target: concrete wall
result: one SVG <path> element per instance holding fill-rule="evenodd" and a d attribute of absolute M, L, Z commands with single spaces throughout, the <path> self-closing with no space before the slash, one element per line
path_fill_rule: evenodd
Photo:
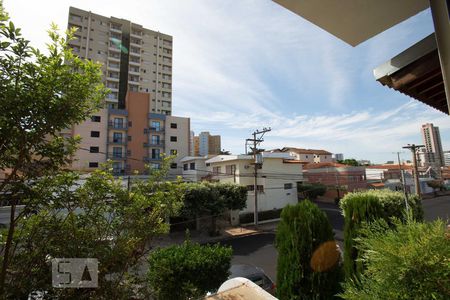
<path fill-rule="evenodd" d="M 142 174 L 145 170 L 144 156 L 145 158 L 148 154 L 148 150 L 143 144 L 149 142 L 148 135 L 144 133 L 144 130 L 148 128 L 148 113 L 150 109 L 150 96 L 148 93 L 128 92 L 126 100 L 126 104 L 128 109 L 128 120 L 131 125 L 128 129 L 128 134 L 131 138 L 127 144 L 127 149 L 130 155 L 127 155 L 127 163 L 131 173 L 136 171 Z"/>
<path fill-rule="evenodd" d="M 100 122 L 93 122 L 90 118 L 82 123 L 73 126 L 72 131 L 72 135 L 81 137 L 80 149 L 76 151 L 72 168 L 82 171 L 91 171 L 97 168 L 89 168 L 89 162 L 101 164 L 106 162 L 107 140 L 108 113 L 107 109 L 99 109 L 101 110 L 91 115 L 100 117 Z M 91 131 L 100 131 L 100 137 L 91 137 Z M 90 147 L 99 147 L 99 153 L 90 153 Z"/>
<path fill-rule="evenodd" d="M 175 168 L 170 168 L 170 174 L 182 175 L 182 169 L 180 164 L 180 160 L 184 157 L 189 156 L 190 150 L 190 118 L 170 116 L 167 116 L 165 126 L 165 150 L 167 155 L 171 155 L 171 150 L 176 150 L 177 154 L 173 161 L 174 164 L 177 164 Z M 176 128 L 171 128 L 171 124 L 176 124 Z M 176 137 L 176 141 L 171 141 L 171 137 Z"/>

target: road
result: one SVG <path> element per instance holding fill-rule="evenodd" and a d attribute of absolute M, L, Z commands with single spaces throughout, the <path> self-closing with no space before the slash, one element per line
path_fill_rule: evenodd
<path fill-rule="evenodd" d="M 262 268 L 275 282 L 276 278 L 276 274 L 277 252 L 274 246 L 275 233 L 264 233 L 226 240 L 221 243 L 232 246 L 234 253 L 232 264 L 250 264 Z M 422 200 L 425 216 L 425 220 L 430 221 L 440 218 L 446 220 L 450 220 L 450 196 L 444 196 L 435 198 Z M 344 220 L 339 208 L 334 204 L 317 202 L 316 204 L 326 213 L 335 232 L 335 236 L 342 249 Z"/>

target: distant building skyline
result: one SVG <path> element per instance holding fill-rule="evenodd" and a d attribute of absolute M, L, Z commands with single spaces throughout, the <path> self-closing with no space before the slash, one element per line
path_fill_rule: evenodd
<path fill-rule="evenodd" d="M 427 123 L 422 125 L 421 129 L 423 144 L 424 142 L 425 150 L 422 156 L 424 160 L 420 162 L 422 166 L 426 167 L 430 166 L 434 168 L 439 168 L 445 165 L 444 156 L 439 128 L 439 127 L 433 125 L 433 123 Z"/>

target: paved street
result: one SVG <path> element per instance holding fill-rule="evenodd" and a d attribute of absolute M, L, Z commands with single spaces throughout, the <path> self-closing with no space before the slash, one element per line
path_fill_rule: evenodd
<path fill-rule="evenodd" d="M 277 252 L 274 246 L 275 233 L 263 233 L 236 238 L 221 242 L 224 244 L 232 246 L 234 251 L 232 264 L 250 264 L 262 268 L 275 282 L 276 278 L 276 272 Z M 450 196 L 442 196 L 436 198 L 423 200 L 423 206 L 425 214 L 425 219 L 429 221 L 433 220 L 439 217 L 445 220 L 450 220 Z M 317 202 L 317 204 L 327 215 L 335 232 L 337 241 L 342 249 L 343 237 L 343 231 L 344 221 L 339 208 L 334 204 Z"/>

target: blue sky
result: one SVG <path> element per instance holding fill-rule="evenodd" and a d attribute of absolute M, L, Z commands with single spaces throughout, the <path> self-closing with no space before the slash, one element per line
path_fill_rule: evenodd
<path fill-rule="evenodd" d="M 243 152 L 245 140 L 257 128 L 272 126 L 272 132 L 267 134 L 263 147 L 267 149 L 288 146 L 325 149 L 334 153 L 343 153 L 347 157 L 383 162 L 396 159 L 393 152 L 402 150 L 402 146 L 408 143 L 421 143 L 420 124 L 431 122 L 440 127 L 444 150 L 450 150 L 450 117 L 376 82 L 372 70 L 432 32 L 433 28 L 430 12 L 425 11 L 356 47 L 352 47 L 319 28 L 271 1 L 260 0 L 246 1 L 176 0 L 154 1 L 85 1 L 41 1 L 5 0 L 5 6 L 16 25 L 22 28 L 24 34 L 34 45 L 42 48 L 47 40 L 46 32 L 52 20 L 65 29 L 69 5 L 104 15 L 125 18 L 151 29 L 174 36 L 173 99 L 173 115 L 191 117 L 191 126 L 195 132 L 206 131 L 222 135 L 222 148 L 237 154 Z M 405 152 L 404 159 L 410 159 L 410 154 Z"/>

